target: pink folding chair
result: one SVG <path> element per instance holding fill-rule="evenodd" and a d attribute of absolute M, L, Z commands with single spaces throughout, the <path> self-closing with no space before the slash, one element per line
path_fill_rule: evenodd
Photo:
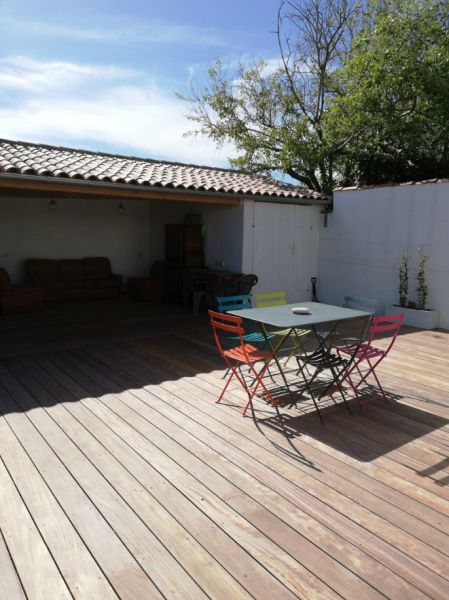
<path fill-rule="evenodd" d="M 367 341 L 360 344 L 350 344 L 336 349 L 339 355 L 347 355 L 354 356 L 354 360 L 347 371 L 343 373 L 342 377 L 339 382 L 340 386 L 347 380 L 354 393 L 360 406 L 363 407 L 363 401 L 359 394 L 359 387 L 372 375 L 385 401 L 388 401 L 375 370 L 383 359 L 387 356 L 395 342 L 403 322 L 404 316 L 403 312 L 396 314 L 381 316 L 374 316 L 370 327 Z M 390 331 L 391 335 L 387 348 L 378 348 L 373 345 L 379 334 L 383 334 Z M 363 369 L 362 363 L 367 363 L 366 369 Z M 358 375 L 360 379 L 357 382 L 354 377 Z M 337 390 L 332 390 L 332 394 Z"/>

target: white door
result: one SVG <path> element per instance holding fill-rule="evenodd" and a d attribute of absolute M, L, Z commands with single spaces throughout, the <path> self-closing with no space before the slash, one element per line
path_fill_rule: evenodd
<path fill-rule="evenodd" d="M 255 203 L 253 213 L 252 242 L 252 272 L 258 276 L 259 282 L 255 291 L 260 293 L 274 291 L 285 290 L 289 302 L 304 301 L 310 300 L 311 296 L 310 286 L 310 277 L 315 275 L 317 260 L 318 245 L 317 241 L 318 235 L 316 224 L 316 207 L 311 207 L 269 203 Z"/>

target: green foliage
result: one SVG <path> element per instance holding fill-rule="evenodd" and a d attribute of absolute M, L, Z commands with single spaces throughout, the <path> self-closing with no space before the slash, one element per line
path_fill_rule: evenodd
<path fill-rule="evenodd" d="M 336 136 L 353 133 L 351 142 L 345 147 L 338 164 L 343 184 L 375 184 L 449 176 L 449 0 L 386 0 L 370 4 L 364 25 L 353 41 L 350 52 L 339 75 L 343 95 L 335 99 L 327 115 L 329 127 Z"/>
<path fill-rule="evenodd" d="M 188 101 L 191 109 L 189 118 L 198 126 L 194 132 L 206 135 L 219 144 L 230 141 L 235 145 L 238 156 L 230 160 L 233 165 L 246 170 L 265 173 L 282 171 L 312 189 L 329 193 L 338 185 L 361 185 L 424 179 L 449 176 L 449 0 L 370 0 L 362 9 L 356 0 L 286 0 L 281 2 L 278 17 L 277 35 L 280 55 L 277 61 L 259 61 L 250 68 L 242 64 L 231 75 L 219 59 L 210 69 L 208 82 L 202 91 L 193 89 Z"/>
<path fill-rule="evenodd" d="M 426 310 L 427 306 L 428 291 L 428 287 L 426 281 L 426 273 L 425 271 L 428 258 L 424 253 L 423 248 L 419 248 L 419 254 L 418 269 L 416 278 L 417 282 L 416 293 L 417 291 L 417 307 L 422 310 Z"/>
<path fill-rule="evenodd" d="M 399 272 L 399 306 L 403 307 L 407 306 L 407 302 L 409 285 L 409 267 L 410 257 L 405 251 L 402 256 L 400 265 L 398 270 Z"/>

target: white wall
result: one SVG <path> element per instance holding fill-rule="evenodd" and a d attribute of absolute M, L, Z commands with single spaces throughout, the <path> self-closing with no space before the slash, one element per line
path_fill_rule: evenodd
<path fill-rule="evenodd" d="M 110 258 L 113 271 L 128 276 L 147 274 L 150 239 L 149 204 L 139 200 L 124 201 L 125 214 L 118 214 L 118 199 L 100 198 L 57 198 L 57 208 L 53 212 L 49 208 L 49 197 L 0 197 L 0 265 L 8 270 L 12 279 L 21 282 L 25 277 L 24 262 L 29 258 L 80 258 L 88 256 L 106 256 Z"/>
<path fill-rule="evenodd" d="M 329 215 L 327 228 L 321 227 L 318 278 L 320 300 L 341 305 L 344 295 L 355 295 L 376 298 L 386 304 L 398 302 L 398 266 L 404 248 L 412 255 L 409 299 L 416 300 L 414 278 L 419 246 L 423 247 L 429 258 L 428 269 L 429 307 L 440 310 L 440 327 L 449 328 L 449 183 L 444 183 L 380 187 L 371 189 L 335 192 L 334 197 L 334 213 Z"/>

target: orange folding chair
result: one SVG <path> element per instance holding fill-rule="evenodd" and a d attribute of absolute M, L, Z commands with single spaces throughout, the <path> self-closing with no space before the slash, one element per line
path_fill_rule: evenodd
<path fill-rule="evenodd" d="M 244 417 L 259 387 L 263 388 L 265 399 L 274 405 L 275 403 L 263 380 L 264 376 L 273 357 L 273 353 L 261 350 L 244 341 L 244 330 L 241 317 L 230 315 L 209 310 L 208 311 L 216 345 L 229 370 L 230 374 L 216 403 L 221 401 L 231 381 L 235 377 L 248 395 L 248 400 L 243 410 Z M 241 369 L 242 365 L 247 365 L 248 371 L 253 377 L 251 383 L 247 383 Z M 232 333 L 232 339 L 240 341 L 238 345 L 226 347 L 226 341 L 229 345 L 230 335 Z M 258 371 L 254 365 L 259 362 L 263 363 L 262 368 Z"/>
<path fill-rule="evenodd" d="M 400 313 L 382 316 L 374 316 L 372 320 L 368 338 L 363 344 L 350 344 L 336 349 L 339 355 L 349 355 L 354 356 L 354 360 L 351 366 L 343 374 L 339 382 L 340 387 L 344 380 L 348 382 L 354 393 L 361 408 L 363 404 L 363 402 L 358 391 L 361 385 L 366 382 L 369 376 L 373 377 L 385 401 L 387 402 L 387 398 L 375 370 L 379 364 L 389 353 L 398 335 L 404 319 L 404 313 Z M 375 341 L 379 334 L 384 334 L 389 332 L 391 336 L 386 348 L 379 348 L 374 345 Z M 366 363 L 365 368 L 362 368 L 362 363 Z"/>

